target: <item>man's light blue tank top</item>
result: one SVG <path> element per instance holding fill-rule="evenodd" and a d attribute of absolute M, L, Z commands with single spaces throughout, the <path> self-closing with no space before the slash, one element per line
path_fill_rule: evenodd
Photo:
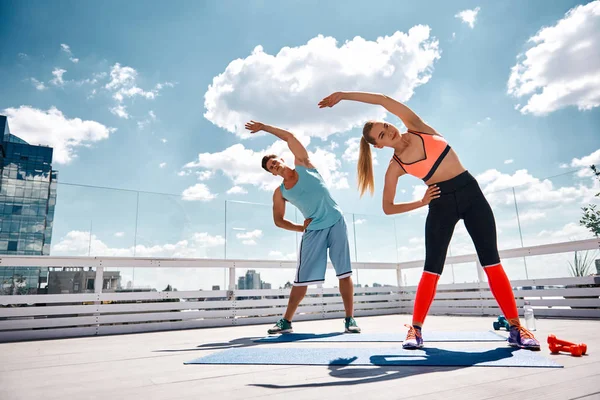
<path fill-rule="evenodd" d="M 313 218 L 306 230 L 321 230 L 333 226 L 339 221 L 342 216 L 342 211 L 330 194 L 323 179 L 315 168 L 308 169 L 304 166 L 296 165 L 295 169 L 298 174 L 298 181 L 290 190 L 286 189 L 282 182 L 280 189 L 283 197 L 301 211 L 305 219 Z"/>

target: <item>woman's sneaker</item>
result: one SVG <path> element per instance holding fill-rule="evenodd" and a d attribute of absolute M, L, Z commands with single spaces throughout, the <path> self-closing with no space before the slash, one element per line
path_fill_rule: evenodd
<path fill-rule="evenodd" d="M 272 327 L 272 328 L 268 330 L 268 334 L 279 334 L 292 333 L 293 331 L 291 322 L 288 321 L 282 318 Z"/>
<path fill-rule="evenodd" d="M 513 347 L 517 347 L 525 349 L 536 350 L 540 350 L 540 345 L 539 341 L 535 339 L 534 335 L 528 330 L 522 326 L 511 326 L 509 331 L 508 344 Z"/>
<path fill-rule="evenodd" d="M 345 333 L 360 333 L 361 329 L 357 326 L 356 322 L 353 317 L 346 317 L 345 320 Z"/>
<path fill-rule="evenodd" d="M 409 325 L 404 325 L 409 328 L 406 338 L 402 345 L 403 349 L 417 349 L 423 347 L 423 341 L 420 328 Z"/>

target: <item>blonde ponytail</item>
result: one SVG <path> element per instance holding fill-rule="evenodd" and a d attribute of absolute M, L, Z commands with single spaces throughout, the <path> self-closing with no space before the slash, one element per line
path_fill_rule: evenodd
<path fill-rule="evenodd" d="M 363 136 L 360 141 L 359 155 L 357 169 L 358 185 L 361 197 L 367 189 L 370 193 L 372 196 L 374 192 L 374 181 L 372 161 L 371 151 L 370 146 L 364 136 Z"/>

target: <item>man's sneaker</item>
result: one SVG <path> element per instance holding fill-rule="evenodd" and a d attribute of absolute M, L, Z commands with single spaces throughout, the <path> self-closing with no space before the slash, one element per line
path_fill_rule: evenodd
<path fill-rule="evenodd" d="M 345 333 L 360 333 L 361 329 L 357 326 L 356 322 L 353 317 L 346 317 L 345 320 Z"/>
<path fill-rule="evenodd" d="M 409 325 L 404 325 L 409 328 L 409 330 L 406 338 L 402 345 L 403 349 L 417 349 L 423 347 L 423 341 L 420 328 Z"/>
<path fill-rule="evenodd" d="M 292 333 L 293 331 L 291 322 L 288 321 L 282 318 L 281 318 L 272 328 L 268 330 L 268 334 L 279 334 Z"/>
<path fill-rule="evenodd" d="M 511 326 L 509 331 L 508 344 L 513 347 L 517 347 L 525 349 L 536 350 L 540 350 L 540 343 L 535 338 L 531 332 L 522 326 Z"/>

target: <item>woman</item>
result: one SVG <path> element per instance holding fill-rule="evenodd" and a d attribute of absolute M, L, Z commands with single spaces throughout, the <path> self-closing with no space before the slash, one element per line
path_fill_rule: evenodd
<path fill-rule="evenodd" d="M 361 140 L 358 164 L 358 181 L 361 197 L 367 189 L 373 194 L 374 184 L 370 144 L 377 148 L 391 147 L 395 151 L 386 173 L 383 194 L 383 210 L 387 215 L 407 212 L 429 204 L 425 230 L 426 256 L 424 270 L 417 289 L 412 322 L 403 345 L 407 350 L 423 347 L 421 329 L 435 294 L 438 281 L 443 269 L 449 244 L 456 224 L 461 218 L 475 246 L 479 260 L 487 275 L 490 288 L 504 315 L 510 323 L 509 345 L 539 351 L 540 345 L 531 332 L 521 326 L 512 287 L 502 267 L 498 253 L 495 221 L 491 208 L 474 177 L 464 168 L 456 154 L 444 137 L 426 123 L 407 106 L 385 95 L 357 92 L 335 92 L 321 101 L 319 107 L 332 107 L 342 100 L 349 100 L 382 106 L 389 112 L 399 117 L 407 128 L 407 132 L 401 133 L 394 125 L 381 121 L 370 121 L 365 124 Z M 421 179 L 429 186 L 423 200 L 405 203 L 394 203 L 398 178 L 408 173 Z"/>

